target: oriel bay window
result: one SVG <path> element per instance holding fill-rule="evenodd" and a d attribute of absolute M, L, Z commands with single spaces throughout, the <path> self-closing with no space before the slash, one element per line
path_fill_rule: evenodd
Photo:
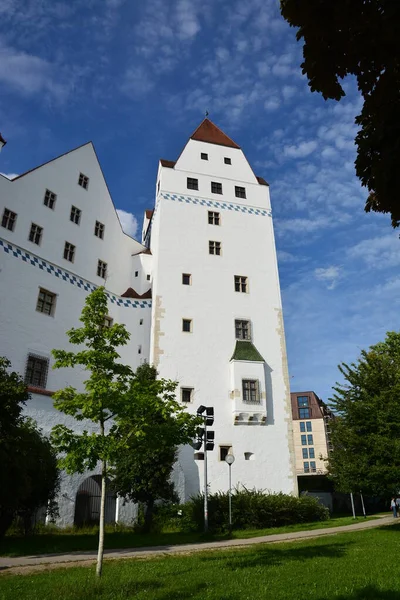
<path fill-rule="evenodd" d="M 243 402 L 251 404 L 258 404 L 260 401 L 259 384 L 258 380 L 253 380 L 247 379 L 242 381 Z"/>

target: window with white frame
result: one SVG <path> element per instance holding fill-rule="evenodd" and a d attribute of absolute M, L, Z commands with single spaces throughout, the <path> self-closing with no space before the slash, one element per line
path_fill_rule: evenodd
<path fill-rule="evenodd" d="M 188 177 L 187 180 L 187 188 L 193 190 L 198 190 L 198 179 Z"/>
<path fill-rule="evenodd" d="M 25 384 L 41 388 L 46 388 L 47 378 L 49 363 L 49 359 L 33 354 L 29 354 L 28 356 L 25 374 Z"/>
<path fill-rule="evenodd" d="M 209 241 L 209 254 L 216 255 L 221 255 L 221 242 L 215 241 Z"/>
<path fill-rule="evenodd" d="M 105 228 L 104 224 L 98 221 L 96 221 L 95 224 L 95 228 L 94 232 L 95 236 L 101 239 L 105 238 L 104 237 L 104 228 Z"/>
<path fill-rule="evenodd" d="M 219 226 L 220 224 L 220 213 L 218 212 L 212 211 L 208 211 L 208 223 L 212 225 L 216 225 Z"/>
<path fill-rule="evenodd" d="M 74 262 L 74 261 L 76 246 L 68 242 L 65 242 L 64 251 L 64 259 L 68 260 L 70 262 Z"/>
<path fill-rule="evenodd" d="M 11 231 L 14 231 L 15 223 L 17 218 L 17 214 L 9 209 L 5 208 L 3 213 L 1 226 Z"/>
<path fill-rule="evenodd" d="M 244 379 L 242 382 L 243 402 L 250 404 L 256 404 L 260 403 L 259 383 L 258 380 L 248 379 Z"/>
<path fill-rule="evenodd" d="M 46 314 L 50 316 L 54 315 L 56 299 L 56 294 L 55 294 L 44 289 L 40 288 L 39 291 L 36 308 L 37 311 Z"/>
<path fill-rule="evenodd" d="M 234 278 L 234 287 L 236 292 L 248 293 L 248 280 L 247 276 L 239 276 L 235 275 Z"/>
<path fill-rule="evenodd" d="M 99 259 L 98 261 L 97 270 L 97 275 L 105 279 L 107 275 L 107 263 Z"/>
<path fill-rule="evenodd" d="M 193 396 L 194 388 L 188 387 L 181 387 L 181 402 L 186 404 L 192 402 L 193 400 Z"/>
<path fill-rule="evenodd" d="M 82 173 L 80 173 L 78 181 L 78 184 L 86 190 L 88 189 L 89 183 L 89 179 L 87 176 Z"/>
<path fill-rule="evenodd" d="M 38 225 L 32 222 L 28 240 L 35 244 L 40 245 L 41 240 L 43 231 L 43 228 Z"/>
<path fill-rule="evenodd" d="M 228 165 L 229 165 L 233 164 L 231 162 L 231 158 L 227 157 L 224 157 L 224 163 Z"/>
<path fill-rule="evenodd" d="M 44 205 L 54 210 L 56 200 L 57 196 L 55 193 L 47 189 L 46 189 L 44 197 Z"/>
<path fill-rule="evenodd" d="M 215 194 L 222 194 L 222 184 L 217 182 L 211 182 L 211 192 Z"/>
<path fill-rule="evenodd" d="M 80 224 L 81 214 L 82 211 L 78 208 L 72 205 L 70 215 L 70 220 L 74 223 L 78 225 Z"/>
<path fill-rule="evenodd" d="M 251 325 L 249 320 L 240 319 L 236 319 L 235 322 L 235 338 L 239 340 L 251 340 Z"/>
<path fill-rule="evenodd" d="M 201 159 L 204 160 L 208 160 L 208 154 L 206 153 L 201 153 Z"/>
<path fill-rule="evenodd" d="M 235 187 L 235 195 L 236 197 L 245 199 L 246 197 L 246 191 L 244 187 L 236 186 Z"/>

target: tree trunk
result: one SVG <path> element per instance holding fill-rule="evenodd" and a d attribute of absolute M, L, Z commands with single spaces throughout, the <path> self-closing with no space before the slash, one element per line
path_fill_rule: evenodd
<path fill-rule="evenodd" d="M 146 503 L 146 508 L 144 517 L 144 521 L 143 532 L 146 533 L 150 532 L 152 524 L 153 518 L 154 500 L 152 499 Z"/>
<path fill-rule="evenodd" d="M 106 461 L 102 459 L 101 482 L 101 499 L 100 510 L 99 533 L 98 553 L 96 571 L 96 576 L 100 578 L 102 574 L 103 559 L 104 549 L 104 537 L 105 515 L 106 484 Z M 104 436 L 104 423 L 101 423 L 101 435 Z"/>

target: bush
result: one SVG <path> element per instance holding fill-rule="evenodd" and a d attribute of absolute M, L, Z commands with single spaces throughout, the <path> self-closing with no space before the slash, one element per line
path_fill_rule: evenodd
<path fill-rule="evenodd" d="M 280 493 L 267 493 L 262 490 L 249 490 L 245 488 L 232 490 L 232 528 L 237 530 L 244 529 L 258 529 L 276 527 L 299 523 L 322 521 L 329 518 L 329 510 L 320 504 L 317 499 L 308 496 L 296 497 Z M 213 532 L 221 532 L 228 529 L 229 519 L 229 507 L 228 493 L 217 492 L 208 496 L 209 530 Z M 201 531 L 204 526 L 204 498 L 202 494 L 195 497 L 183 507 L 182 521 L 188 529 Z"/>

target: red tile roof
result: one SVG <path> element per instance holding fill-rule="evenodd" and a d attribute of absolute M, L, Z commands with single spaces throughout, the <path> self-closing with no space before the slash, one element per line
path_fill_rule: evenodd
<path fill-rule="evenodd" d="M 0 132 L 0 142 L 3 143 L 4 146 L 7 142 L 6 141 L 1 134 Z"/>
<path fill-rule="evenodd" d="M 269 186 L 268 182 L 263 178 L 261 177 L 256 176 L 257 179 L 259 184 L 262 185 Z"/>
<path fill-rule="evenodd" d="M 192 135 L 191 139 L 224 146 L 240 149 L 240 147 L 220 129 L 206 117 Z"/>
<path fill-rule="evenodd" d="M 147 219 L 151 219 L 154 211 L 154 209 L 150 210 L 145 210 L 145 214 Z"/>
<path fill-rule="evenodd" d="M 151 288 L 146 292 L 144 294 L 140 295 L 132 288 L 131 287 L 126 290 L 126 291 L 121 297 L 137 299 L 148 299 L 152 298 L 152 292 Z"/>
<path fill-rule="evenodd" d="M 171 161 L 164 159 L 160 159 L 160 162 L 163 167 L 174 168 L 176 161 Z"/>

